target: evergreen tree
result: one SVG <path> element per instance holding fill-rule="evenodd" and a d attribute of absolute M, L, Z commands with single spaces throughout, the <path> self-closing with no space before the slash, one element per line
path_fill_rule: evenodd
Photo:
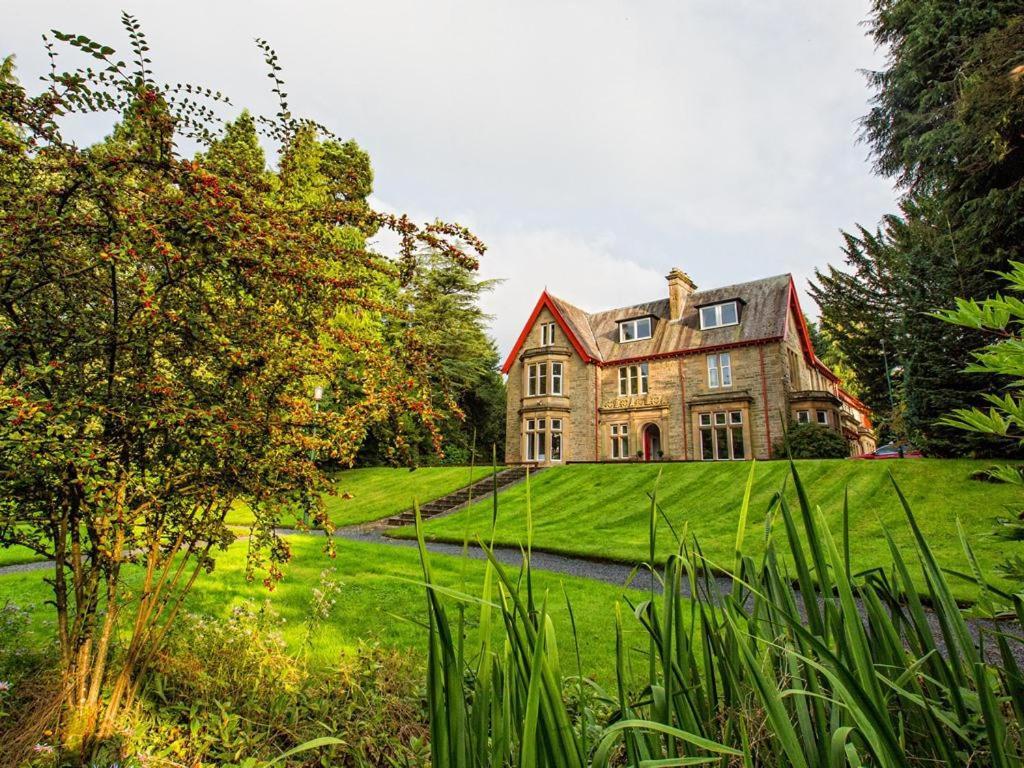
<path fill-rule="evenodd" d="M 872 109 L 864 121 L 864 135 L 873 152 L 878 171 L 895 178 L 903 190 L 900 215 L 887 217 L 874 233 L 860 226 L 856 233 L 845 233 L 846 270 L 833 267 L 818 273 L 812 292 L 822 310 L 822 325 L 832 336 L 862 383 L 865 400 L 889 423 L 902 413 L 907 435 L 933 454 L 1000 453 L 1001 446 L 980 436 L 971 440 L 939 423 L 944 413 L 969 404 L 998 385 L 991 379 L 970 379 L 962 373 L 980 340 L 975 333 L 940 322 L 928 313 L 960 296 L 986 296 L 998 287 L 993 272 L 1024 256 L 1024 106 L 1021 74 L 1024 61 L 1024 10 L 1019 2 L 877 0 L 869 25 L 875 41 L 889 50 L 888 68 L 868 76 L 876 91 Z M 897 396 L 895 409 L 890 408 L 886 376 L 886 356 Z"/>
<path fill-rule="evenodd" d="M 400 299 L 410 308 L 411 323 L 432 365 L 430 373 L 431 389 L 437 406 L 444 405 L 450 414 L 440 426 L 444 436 L 442 460 L 449 463 L 467 463 L 475 446 L 478 461 L 490 457 L 492 445 L 497 445 L 500 457 L 504 443 L 505 421 L 505 385 L 498 368 L 500 361 L 496 347 L 486 330 L 487 317 L 480 305 L 480 297 L 495 286 L 495 280 L 479 280 L 470 272 L 438 252 L 428 251 L 421 254 L 412 280 Z M 378 425 L 361 454 L 362 461 L 376 463 L 395 460 L 388 448 L 393 445 L 393 425 Z M 423 433 L 420 440 L 412 439 L 408 447 L 416 462 L 430 463 L 435 460 L 427 434 Z M 406 433 L 413 425 L 404 425 Z"/>

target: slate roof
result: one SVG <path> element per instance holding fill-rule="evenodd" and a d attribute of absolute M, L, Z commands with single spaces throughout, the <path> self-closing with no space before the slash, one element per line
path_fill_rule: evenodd
<path fill-rule="evenodd" d="M 692 293 L 687 299 L 682 318 L 671 321 L 668 298 L 594 313 L 589 313 L 555 296 L 548 296 L 589 356 L 602 362 L 673 353 L 683 351 L 776 338 L 784 336 L 790 302 L 791 275 L 784 274 L 753 281 Z M 736 299 L 740 304 L 740 324 L 701 331 L 699 319 L 699 307 Z M 622 343 L 618 339 L 618 325 L 620 321 L 649 315 L 655 319 L 652 339 Z"/>

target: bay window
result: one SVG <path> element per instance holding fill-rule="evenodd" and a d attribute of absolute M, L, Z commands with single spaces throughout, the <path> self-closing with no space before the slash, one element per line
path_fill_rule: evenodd
<path fill-rule="evenodd" d="M 562 436 L 563 422 L 561 418 L 537 418 L 525 420 L 524 428 L 524 457 L 526 461 L 541 463 L 547 461 L 558 462 L 562 461 L 563 443 Z"/>
<path fill-rule="evenodd" d="M 526 423 L 525 438 L 526 460 L 533 462 L 542 462 L 546 461 L 546 419 L 528 419 Z"/>
<path fill-rule="evenodd" d="M 527 396 L 561 395 L 565 394 L 565 377 L 564 364 L 560 362 L 545 362 L 527 365 Z"/>
<path fill-rule="evenodd" d="M 746 458 L 746 454 L 743 427 L 743 411 L 720 411 L 711 413 L 702 413 L 698 415 L 700 434 L 701 459 L 706 461 L 719 460 L 741 460 Z"/>
<path fill-rule="evenodd" d="M 559 362 L 553 362 L 551 365 L 551 385 L 550 390 L 552 395 L 563 395 L 563 364 Z"/>
<path fill-rule="evenodd" d="M 547 394 L 547 387 L 548 367 L 546 362 L 528 365 L 528 396 L 535 396 Z"/>

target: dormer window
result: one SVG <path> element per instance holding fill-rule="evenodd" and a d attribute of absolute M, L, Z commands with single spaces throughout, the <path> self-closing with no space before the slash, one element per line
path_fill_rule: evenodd
<path fill-rule="evenodd" d="M 645 317 L 619 322 L 619 343 L 648 339 L 652 338 L 652 322 L 650 317 Z"/>
<path fill-rule="evenodd" d="M 701 329 L 703 330 L 739 324 L 737 301 L 730 301 L 728 302 L 702 307 L 700 310 L 700 317 Z"/>

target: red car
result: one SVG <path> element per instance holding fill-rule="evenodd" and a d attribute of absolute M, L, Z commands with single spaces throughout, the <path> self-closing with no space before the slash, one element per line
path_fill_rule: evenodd
<path fill-rule="evenodd" d="M 885 459 L 914 458 L 922 458 L 922 452 L 909 444 L 898 445 L 891 443 L 878 447 L 874 452 L 862 455 L 857 458 L 878 460 Z"/>

